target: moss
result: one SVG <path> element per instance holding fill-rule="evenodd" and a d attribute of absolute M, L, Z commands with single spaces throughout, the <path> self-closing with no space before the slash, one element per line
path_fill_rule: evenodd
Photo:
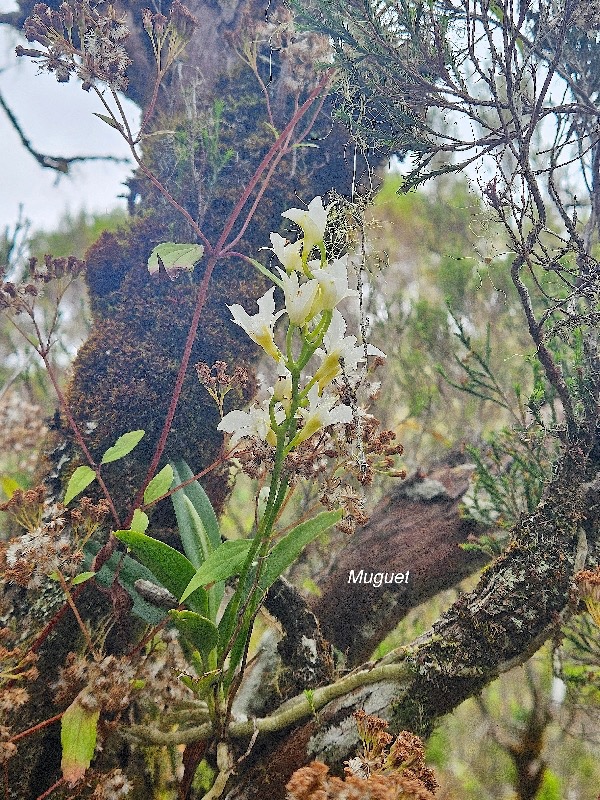
<path fill-rule="evenodd" d="M 87 254 L 87 280 L 95 325 L 75 362 L 67 400 L 96 460 L 122 432 L 143 428 L 147 435 L 128 458 L 106 467 L 106 479 L 119 511 L 124 514 L 141 484 L 164 423 L 196 301 L 204 263 L 199 264 L 193 276 L 187 274 L 174 281 L 147 273 L 147 258 L 160 241 L 191 241 L 189 226 L 144 177 L 136 178 L 144 213 L 117 232 L 103 234 Z M 175 134 L 147 138 L 144 143 L 144 160 L 194 218 L 199 218 L 205 234 L 213 244 L 254 171 L 275 139 L 268 127 L 264 99 L 252 72 L 242 67 L 217 87 L 217 103 L 209 98 L 195 117 L 186 112 L 156 121 L 157 129 L 175 130 Z M 215 269 L 174 422 L 167 444 L 164 458 L 183 458 L 198 472 L 216 459 L 223 439 L 215 429 L 219 419 L 207 392 L 198 382 L 192 366 L 199 361 L 253 364 L 259 351 L 240 328 L 231 323 L 227 305 L 237 301 L 249 309 L 266 288 L 263 277 L 241 259 L 224 259 Z M 268 246 L 270 231 L 295 227 L 280 216 L 283 210 L 332 187 L 342 192 L 341 177 L 351 183 L 342 148 L 332 157 L 332 137 L 327 142 L 329 156 L 314 148 L 299 149 L 287 157 L 276 171 L 245 234 L 234 249 L 257 257 L 260 248 Z M 204 484 L 217 508 L 222 508 L 227 492 L 227 476 L 221 471 L 209 476 Z M 214 136 L 218 126 L 218 136 L 214 149 L 206 148 L 206 132 Z M 248 205 L 232 234 L 241 227 Z M 282 116 L 291 111 L 291 99 Z M 227 159 L 222 156 L 230 149 L 233 154 Z"/>
<path fill-rule="evenodd" d="M 142 482 L 164 424 L 197 298 L 197 286 L 187 274 L 174 281 L 159 275 L 150 276 L 139 259 L 123 278 L 114 270 L 115 284 L 102 298 L 96 323 L 89 338 L 78 354 L 68 398 L 72 413 L 83 431 L 90 431 L 86 438 L 95 460 L 125 431 L 142 428 L 146 436 L 128 458 L 106 466 L 103 471 L 118 509 L 125 511 Z M 222 435 L 216 431 L 218 416 L 216 407 L 196 377 L 193 365 L 199 361 L 223 360 L 231 364 L 252 361 L 256 348 L 240 328 L 230 322 L 225 299 L 213 289 L 203 313 L 200 329 L 194 344 L 181 398 L 167 443 L 166 458 L 182 458 L 198 471 L 217 458 L 222 442 Z M 94 277 L 100 270 L 103 244 L 108 259 L 112 259 L 116 248 L 115 237 L 106 236 L 94 248 Z M 220 508 L 225 498 L 227 481 L 220 474 L 207 481 L 214 503 Z M 236 294 L 243 302 L 256 295 L 256 284 L 247 282 L 237 286 Z M 136 249 L 130 241 L 129 251 Z"/>

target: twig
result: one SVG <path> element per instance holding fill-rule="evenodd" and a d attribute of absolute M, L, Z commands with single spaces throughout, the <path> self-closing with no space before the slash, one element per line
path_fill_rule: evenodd
<path fill-rule="evenodd" d="M 56 156 L 44 154 L 37 151 L 25 134 L 20 124 L 0 93 L 0 105 L 6 114 L 12 126 L 19 137 L 22 144 L 27 151 L 31 154 L 41 167 L 51 169 L 63 174 L 67 175 L 71 165 L 78 162 L 95 161 L 109 161 L 115 163 L 129 163 L 129 159 L 108 155 L 93 155 L 63 156 Z"/>
<path fill-rule="evenodd" d="M 13 743 L 34 733 L 60 720 L 65 712 L 62 712 L 35 725 L 11 737 L 9 741 Z"/>
<path fill-rule="evenodd" d="M 400 684 L 411 676 L 411 669 L 404 663 L 392 663 L 356 671 L 331 684 L 314 690 L 310 700 L 302 693 L 286 703 L 280 708 L 267 717 L 252 719 L 242 722 L 232 722 L 227 728 L 227 736 L 234 738 L 252 736 L 257 729 L 262 734 L 280 731 L 312 715 L 333 700 L 366 686 L 385 681 L 394 681 Z M 149 726 L 133 725 L 124 732 L 124 736 L 131 737 L 151 744 L 176 745 L 210 738 L 214 732 L 210 723 L 192 728 L 172 731 L 163 731 Z"/>
<path fill-rule="evenodd" d="M 59 581 L 65 595 L 68 603 L 75 617 L 79 627 L 83 634 L 87 645 L 94 658 L 97 658 L 91 638 L 90 633 L 84 623 L 80 615 L 64 577 L 60 570 L 56 570 Z"/>
<path fill-rule="evenodd" d="M 64 414 L 74 434 L 78 444 L 85 456 L 89 464 L 96 473 L 96 477 L 108 503 L 114 520 L 118 528 L 121 528 L 121 522 L 109 491 L 91 454 L 86 445 L 80 430 L 70 410 L 65 397 L 59 385 L 49 360 L 48 355 L 48 351 L 41 348 L 36 348 L 43 361 L 57 396 L 61 410 Z"/>
<path fill-rule="evenodd" d="M 58 788 L 65 783 L 64 778 L 60 778 L 57 782 L 55 782 L 52 786 L 36 798 L 36 800 L 44 800 L 48 797 Z"/>

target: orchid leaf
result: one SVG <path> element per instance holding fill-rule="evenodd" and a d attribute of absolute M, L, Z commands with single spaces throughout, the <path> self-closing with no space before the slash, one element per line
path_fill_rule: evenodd
<path fill-rule="evenodd" d="M 186 590 L 196 573 L 192 564 L 185 556 L 170 546 L 143 533 L 135 531 L 123 531 L 116 531 L 115 536 L 132 550 L 141 563 L 149 569 L 162 586 L 169 590 L 174 596 L 178 597 Z M 186 598 L 190 608 L 204 615 L 207 611 L 207 596 L 204 589 L 194 587 L 196 591 L 187 592 Z"/>
<path fill-rule="evenodd" d="M 219 581 L 223 581 L 239 573 L 245 561 L 252 544 L 251 540 L 224 541 L 218 549 L 211 554 L 196 572 L 183 593 L 180 602 L 184 602 L 191 593 L 201 587 Z"/>

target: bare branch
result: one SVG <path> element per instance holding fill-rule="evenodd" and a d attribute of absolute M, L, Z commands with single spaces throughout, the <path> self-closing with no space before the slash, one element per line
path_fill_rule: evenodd
<path fill-rule="evenodd" d="M 81 162 L 100 161 L 108 161 L 114 163 L 129 163 L 129 159 L 108 155 L 89 155 L 67 156 L 50 155 L 41 153 L 34 148 L 30 140 L 24 132 L 14 113 L 7 104 L 0 92 L 0 106 L 4 111 L 26 150 L 30 153 L 41 167 L 50 169 L 62 174 L 68 175 L 73 164 Z"/>

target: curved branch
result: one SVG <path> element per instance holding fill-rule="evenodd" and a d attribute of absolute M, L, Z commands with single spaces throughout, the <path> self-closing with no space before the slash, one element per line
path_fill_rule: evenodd
<path fill-rule="evenodd" d="M 23 146 L 33 157 L 42 168 L 47 168 L 66 175 L 69 174 L 70 166 L 78 162 L 101 161 L 109 161 L 113 163 L 129 163 L 129 159 L 108 155 L 93 155 L 61 156 L 44 154 L 37 151 L 33 146 L 30 140 L 25 134 L 15 115 L 6 102 L 0 92 L 0 106 L 6 114 L 11 124 L 18 136 Z"/>

